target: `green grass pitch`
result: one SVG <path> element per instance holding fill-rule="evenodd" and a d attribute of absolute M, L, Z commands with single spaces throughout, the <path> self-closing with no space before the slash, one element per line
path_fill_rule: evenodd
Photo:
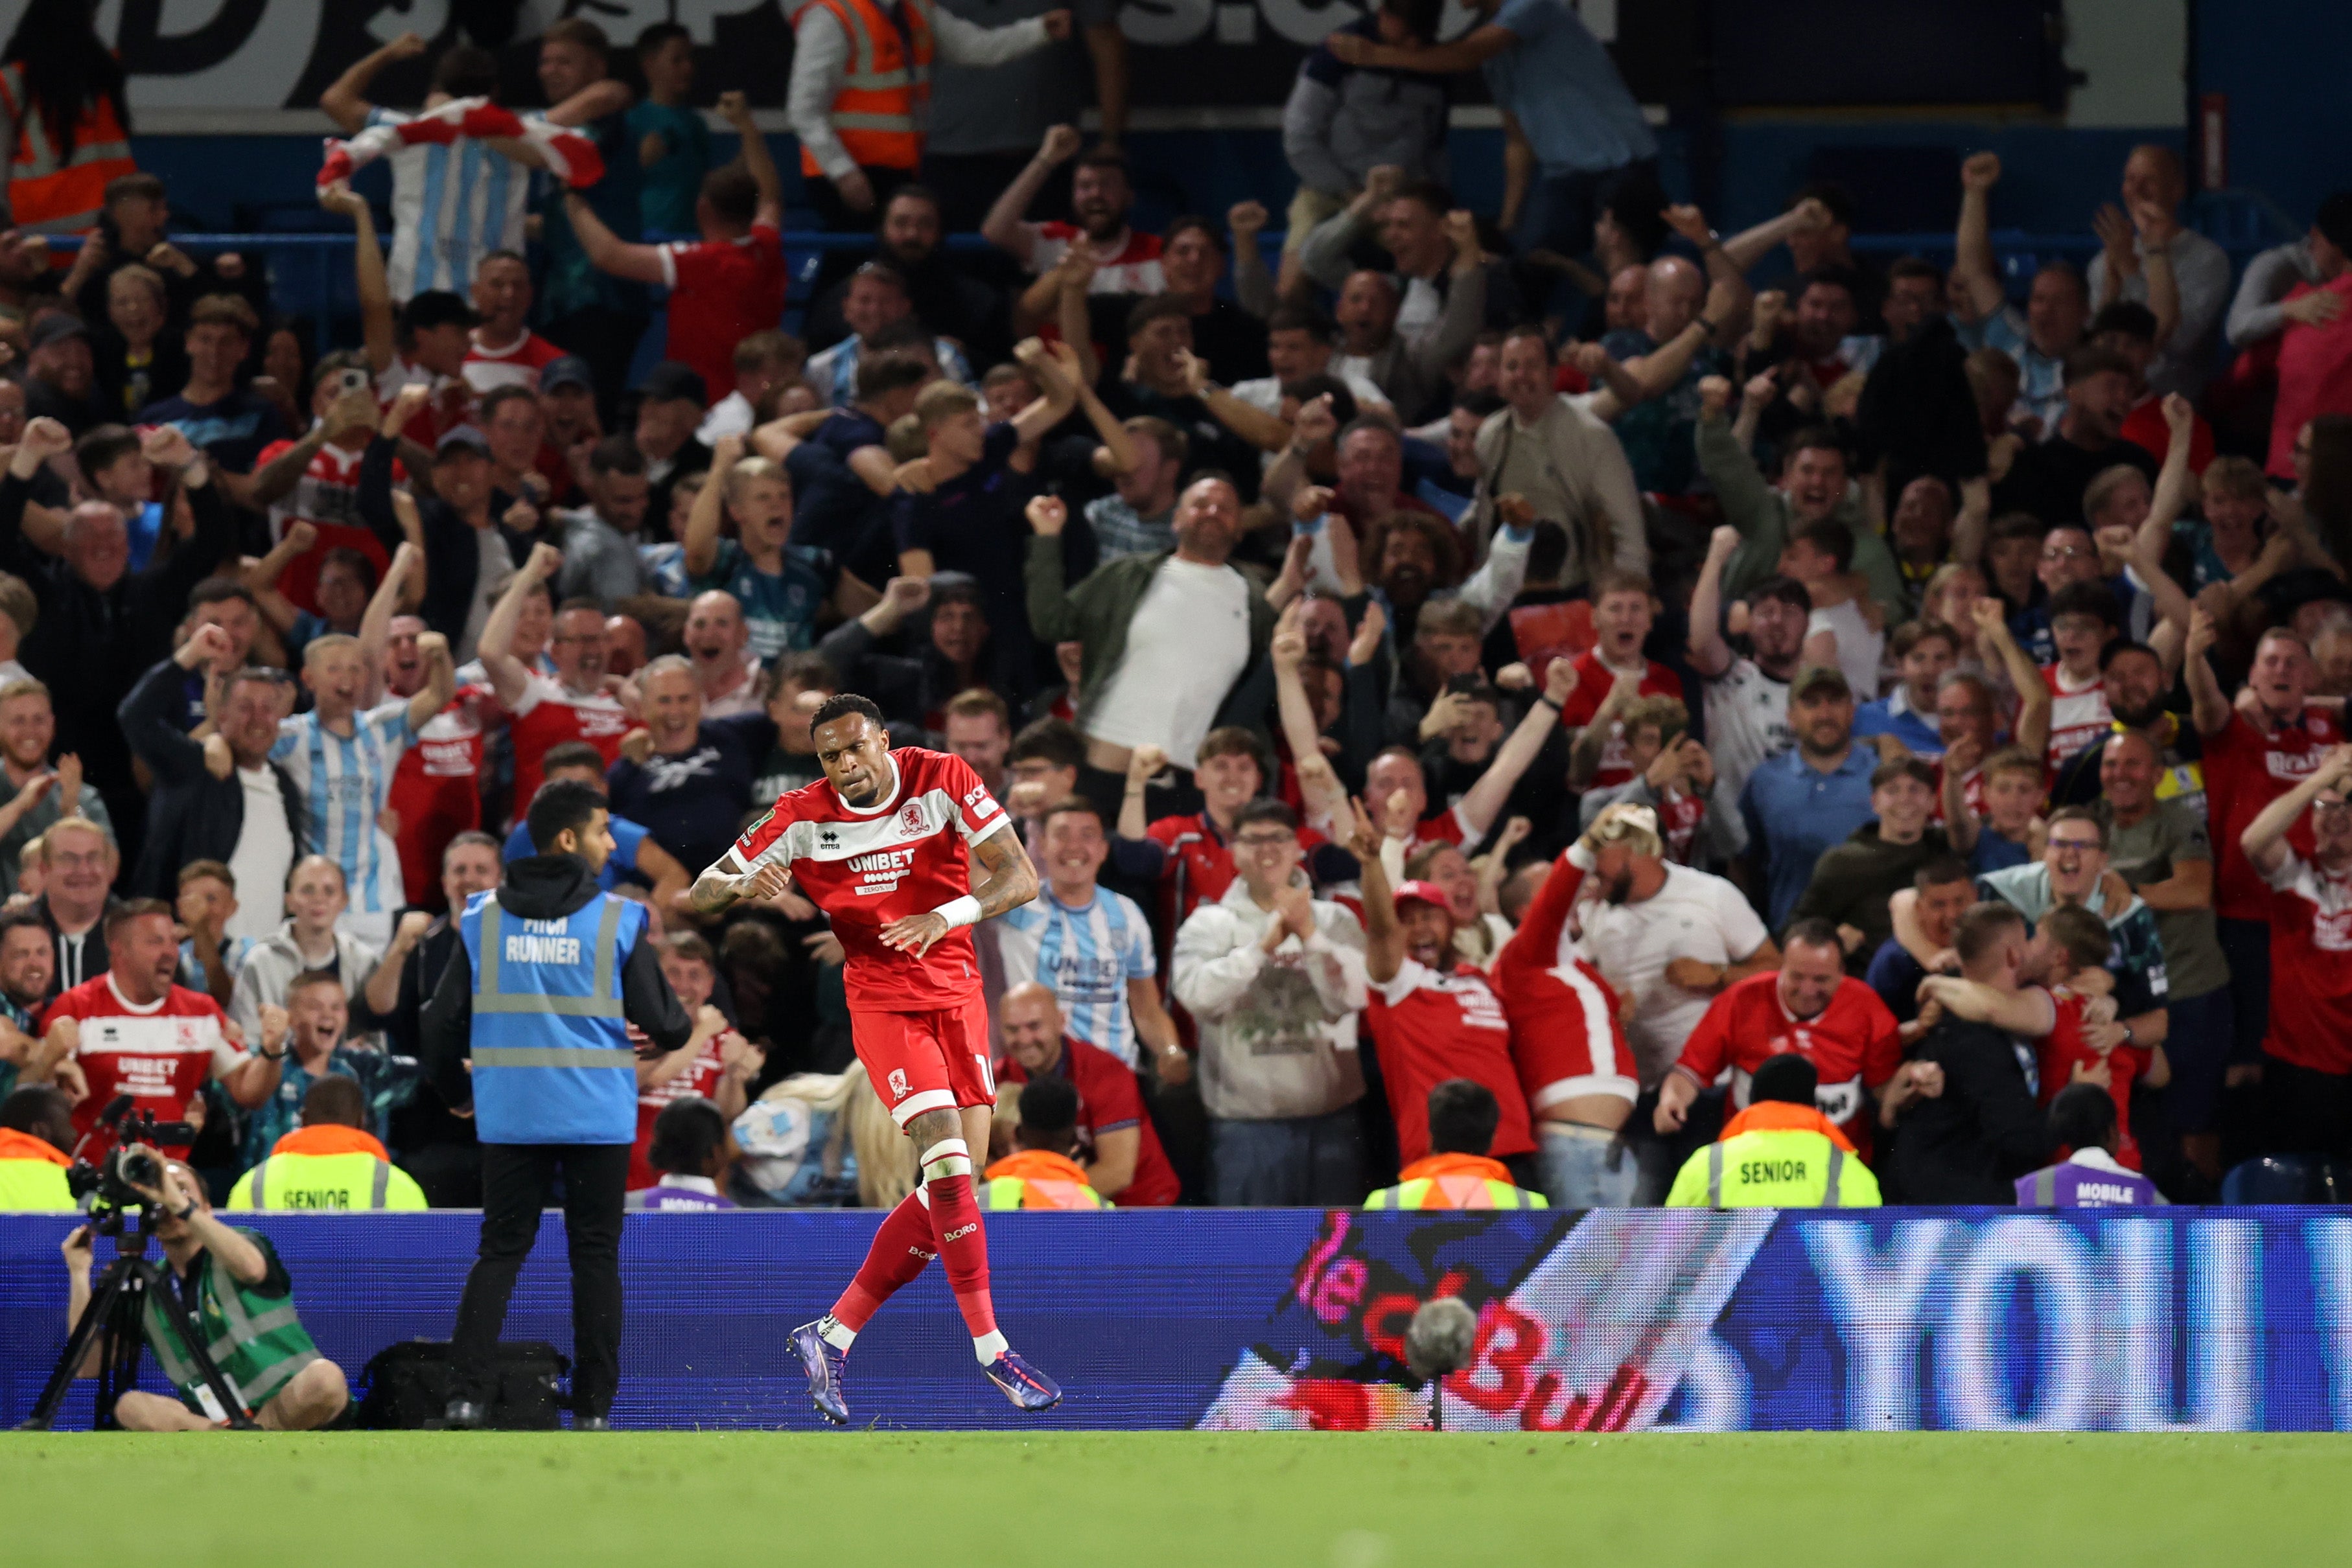
<path fill-rule="evenodd" d="M 1282 1564 L 1286 1568 L 1415 1568 L 1431 1563 L 1885 1564 L 2296 1564 L 2344 1560 L 2343 1489 L 2352 1446 L 2326 1436 L 1635 1435 L 1609 1437 L 1258 1434 L 408 1434 L 117 1436 L 59 1433 L 0 1436 L 0 1471 L 13 1503 L 0 1521 L 0 1563 L 82 1567 L 123 1552 L 180 1568 L 297 1563 L 341 1568 L 751 1562 L 827 1566 L 950 1561 L 957 1568 Z"/>

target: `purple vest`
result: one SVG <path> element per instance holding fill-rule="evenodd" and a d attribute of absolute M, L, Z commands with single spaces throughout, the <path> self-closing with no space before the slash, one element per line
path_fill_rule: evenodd
<path fill-rule="evenodd" d="M 2015 1181 L 2016 1201 L 2020 1207 L 2151 1207 L 2167 1202 L 2146 1176 L 2129 1173 L 2119 1174 L 2069 1162 L 2043 1168 Z"/>
<path fill-rule="evenodd" d="M 675 1188 L 657 1185 L 642 1191 L 641 1211 L 702 1212 L 731 1210 L 739 1207 L 727 1197 L 683 1188 Z"/>

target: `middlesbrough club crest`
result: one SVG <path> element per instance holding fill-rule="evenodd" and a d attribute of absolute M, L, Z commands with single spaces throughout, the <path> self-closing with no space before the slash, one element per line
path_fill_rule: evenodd
<path fill-rule="evenodd" d="M 899 819 L 902 831 L 910 835 L 919 835 L 927 831 L 926 815 L 919 801 L 908 803 L 904 809 Z"/>

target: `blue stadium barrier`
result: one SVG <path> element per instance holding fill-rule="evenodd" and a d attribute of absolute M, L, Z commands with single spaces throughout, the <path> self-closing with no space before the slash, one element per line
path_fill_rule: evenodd
<path fill-rule="evenodd" d="M 1013 1341 L 1070 1390 L 1059 1411 L 1019 1418 L 980 1377 L 938 1268 L 877 1317 L 850 1360 L 856 1416 L 897 1428 L 1354 1428 L 1423 1425 L 1430 1399 L 1393 1380 L 1403 1327 L 1421 1301 L 1457 1294 L 1480 1315 L 1475 1363 L 1446 1382 L 1442 1417 L 1448 1429 L 2352 1429 L 2352 1209 L 2272 1208 L 2144 1211 L 1591 1212 L 1410 1215 L 1305 1210 L 1002 1215 L 989 1220 L 995 1302 Z M 861 1259 L 877 1219 L 870 1211 L 633 1217 L 624 1233 L 629 1313 L 616 1425 L 637 1427 L 813 1427 L 786 1330 L 820 1313 Z M 301 1316 L 327 1354 L 352 1375 L 390 1343 L 447 1335 L 477 1232 L 470 1213 L 256 1217 L 289 1267 Z M 7 1216 L 0 1230 L 0 1421 L 28 1410 L 66 1333 L 60 1217 Z M 506 1337 L 569 1343 L 561 1222 L 550 1215 L 515 1297 Z M 88 1425 L 86 1391 L 60 1424 Z"/>

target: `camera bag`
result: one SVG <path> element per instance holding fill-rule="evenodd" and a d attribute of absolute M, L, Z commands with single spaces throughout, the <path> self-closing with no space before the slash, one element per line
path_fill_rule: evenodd
<path fill-rule="evenodd" d="M 425 1429 L 442 1425 L 449 1395 L 451 1346 L 448 1342 L 417 1339 L 391 1344 L 370 1359 L 362 1374 L 365 1387 L 358 1406 L 358 1426 L 371 1429 Z M 549 1342 L 502 1342 L 497 1346 L 495 1384 L 485 1412 L 485 1427 L 501 1430 L 552 1430 L 560 1427 L 559 1413 L 570 1406 L 565 1385 L 572 1363 Z"/>

